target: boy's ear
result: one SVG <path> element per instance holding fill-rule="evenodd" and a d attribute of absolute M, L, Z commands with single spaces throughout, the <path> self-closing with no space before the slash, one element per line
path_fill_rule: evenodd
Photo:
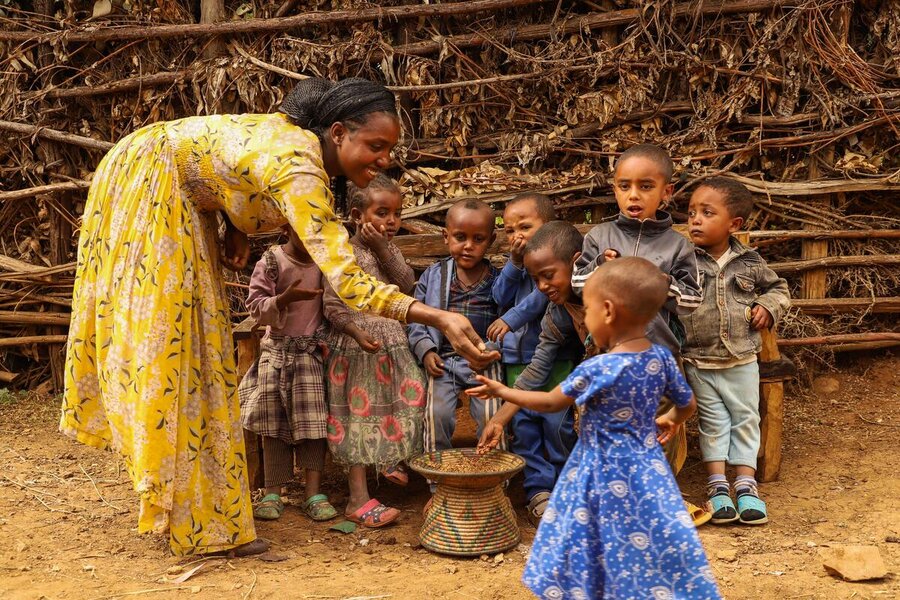
<path fill-rule="evenodd" d="M 448 231 L 446 228 L 442 228 L 441 230 L 443 238 L 445 245 L 449 245 L 449 236 Z"/>
<path fill-rule="evenodd" d="M 616 308 L 615 304 L 611 301 L 607 299 L 603 301 L 603 306 L 606 314 L 603 321 L 607 324 L 611 324 L 615 320 L 616 316 Z"/>
<path fill-rule="evenodd" d="M 359 225 L 359 221 L 361 220 L 362 216 L 362 212 L 357 207 L 353 207 L 350 212 L 350 219 L 354 224 Z"/>
<path fill-rule="evenodd" d="M 743 217 L 735 217 L 731 219 L 728 231 L 730 233 L 734 233 L 738 231 L 743 227 L 744 221 Z"/>
<path fill-rule="evenodd" d="M 571 263 L 573 267 L 573 269 L 575 264 L 582 255 L 582 251 L 577 251 L 579 252 L 574 253 L 572 257 Z"/>
<path fill-rule="evenodd" d="M 664 191 L 663 202 L 670 202 L 674 194 L 674 189 L 675 185 L 674 183 L 670 183 L 666 185 Z"/>

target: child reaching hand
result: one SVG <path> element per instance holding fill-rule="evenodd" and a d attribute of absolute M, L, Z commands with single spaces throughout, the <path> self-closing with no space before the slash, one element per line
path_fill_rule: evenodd
<path fill-rule="evenodd" d="M 693 395 L 668 348 L 649 342 L 644 331 L 667 299 L 669 279 L 649 261 L 638 257 L 624 257 L 600 265 L 584 286 L 585 323 L 596 344 L 609 350 L 580 364 L 563 383 L 549 392 L 515 390 L 479 375 L 481 385 L 466 392 L 477 397 L 496 397 L 536 411 L 556 411 L 575 403 L 582 415 L 580 435 L 553 493 L 537 532 L 522 580 L 540 598 L 666 598 L 719 599 L 720 595 L 697 534 L 661 448 L 696 409 Z M 675 406 L 654 420 L 659 400 L 665 393 Z"/>
<path fill-rule="evenodd" d="M 330 350 L 326 360 L 329 409 L 328 426 L 329 445 L 334 461 L 349 469 L 350 495 L 345 513 L 348 519 L 368 527 L 381 527 L 398 519 L 399 511 L 370 497 L 366 477 L 366 466 L 374 466 L 393 482 L 405 486 L 409 478 L 400 463 L 422 452 L 422 432 L 425 401 L 425 377 L 409 349 L 405 329 L 399 322 L 350 309 L 329 287 L 325 295 L 325 314 L 335 333 L 329 344 Z M 415 283 L 414 274 L 398 249 L 391 241 L 401 225 L 402 196 L 396 184 L 384 174 L 378 176 L 363 190 L 350 183 L 350 218 L 356 225 L 356 234 L 350 239 L 357 262 L 364 271 L 378 279 L 396 285 L 402 293 L 410 293 Z"/>
<path fill-rule="evenodd" d="M 336 511 L 319 489 L 326 453 L 326 424 L 327 414 L 319 329 L 322 324 L 322 274 L 294 231 L 285 225 L 289 238 L 288 243 L 268 249 L 257 264 L 251 277 L 247 306 L 258 325 L 267 326 L 267 332 L 261 341 L 259 357 L 244 377 L 238 390 L 243 428 L 262 436 L 265 495 L 254 510 L 254 517 L 266 520 L 278 519 L 285 508 L 280 495 L 282 487 L 294 479 L 294 456 L 306 470 L 304 512 L 313 520 L 327 520 L 336 516 Z"/>

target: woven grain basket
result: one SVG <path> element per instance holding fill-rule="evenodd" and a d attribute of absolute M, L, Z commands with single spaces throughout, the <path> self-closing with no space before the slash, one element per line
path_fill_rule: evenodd
<path fill-rule="evenodd" d="M 524 461 L 514 454 L 496 450 L 479 457 L 473 448 L 444 450 L 419 456 L 410 462 L 410 467 L 437 484 L 432 505 L 425 518 L 420 537 L 423 547 L 436 552 L 458 556 L 470 556 L 500 552 L 516 546 L 521 539 L 515 512 L 500 485 L 524 468 Z"/>

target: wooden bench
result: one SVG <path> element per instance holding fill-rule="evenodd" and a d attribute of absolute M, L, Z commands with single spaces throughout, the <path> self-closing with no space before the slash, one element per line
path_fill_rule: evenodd
<path fill-rule="evenodd" d="M 784 404 L 784 382 L 796 376 L 796 367 L 788 358 L 782 357 L 778 349 L 776 333 L 774 329 L 762 331 L 762 348 L 759 355 L 760 387 L 761 440 L 758 458 L 757 479 L 762 482 L 777 480 L 781 465 Z M 255 323 L 249 317 L 234 328 L 233 332 L 237 353 L 237 371 L 240 379 L 256 359 L 259 349 L 259 335 L 254 331 Z M 245 440 L 247 448 L 247 460 L 251 490 L 262 486 L 261 442 L 255 434 L 245 430 Z M 417 264 L 423 260 L 433 261 L 435 257 L 423 257 L 423 244 L 430 252 L 445 251 L 445 246 L 438 247 L 433 244 L 435 235 L 398 236 L 395 241 L 402 249 L 407 249 L 406 256 L 418 256 Z M 505 250 L 505 237 L 501 231 L 492 252 Z M 735 237 L 745 245 L 749 243 L 749 234 L 740 231 Z M 687 227 L 675 226 L 676 231 L 687 237 Z M 590 229 L 591 225 L 579 225 L 579 230 L 586 231 Z M 416 244 L 417 238 L 421 240 L 422 244 Z M 418 246 L 419 252 L 411 251 Z"/>

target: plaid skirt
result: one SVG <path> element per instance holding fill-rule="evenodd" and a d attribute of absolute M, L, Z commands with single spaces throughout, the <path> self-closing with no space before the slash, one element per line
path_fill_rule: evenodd
<path fill-rule="evenodd" d="M 261 436 L 277 438 L 291 445 L 306 439 L 321 439 L 327 436 L 326 424 L 328 413 L 326 402 L 323 362 L 319 336 L 301 337 L 267 336 L 261 342 L 259 358 L 245 375 L 238 389 L 241 411 L 241 422 L 244 428 Z"/>

